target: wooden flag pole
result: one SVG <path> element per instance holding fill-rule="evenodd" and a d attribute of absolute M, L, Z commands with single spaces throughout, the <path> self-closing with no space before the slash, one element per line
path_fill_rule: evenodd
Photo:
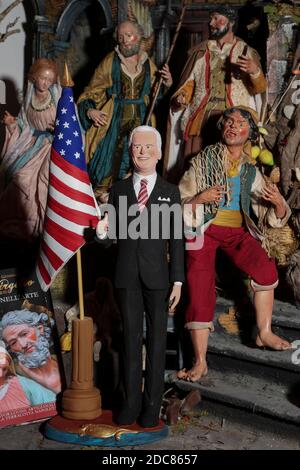
<path fill-rule="evenodd" d="M 77 268 L 77 272 L 78 290 L 79 310 L 79 316 L 80 320 L 84 320 L 84 303 L 83 290 L 82 269 L 81 250 L 79 249 L 76 254 Z"/>
<path fill-rule="evenodd" d="M 173 52 L 177 39 L 179 32 L 181 28 L 187 5 L 187 0 L 184 0 L 182 5 L 182 9 L 179 21 L 178 22 L 174 36 L 169 51 L 165 64 L 167 66 L 169 62 Z M 153 112 L 157 99 L 161 86 L 163 82 L 163 78 L 160 74 L 160 77 L 158 81 L 155 86 L 155 90 L 147 116 L 145 121 L 145 125 L 148 125 L 150 121 Z"/>

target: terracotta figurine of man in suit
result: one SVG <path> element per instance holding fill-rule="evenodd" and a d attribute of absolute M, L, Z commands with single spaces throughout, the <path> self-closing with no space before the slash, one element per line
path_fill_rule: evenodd
<path fill-rule="evenodd" d="M 132 131 L 129 141 L 129 146 L 134 168 L 133 176 L 113 184 L 109 197 L 108 212 L 97 227 L 97 237 L 105 243 L 111 243 L 111 239 L 116 237 L 118 241 L 118 251 L 115 278 L 115 285 L 123 323 L 124 399 L 122 408 L 117 417 L 117 423 L 124 425 L 133 424 L 136 420 L 142 427 L 153 427 L 159 424 L 159 415 L 164 385 L 164 373 L 168 302 L 170 310 L 174 310 L 180 298 L 182 283 L 184 279 L 184 251 L 182 235 L 182 217 L 179 191 L 177 187 L 163 180 L 156 172 L 156 164 L 161 158 L 161 137 L 157 130 L 149 126 L 139 126 Z M 144 311 L 146 316 L 146 364 L 144 389 L 142 392 L 142 361 L 143 327 Z M 112 208 L 115 216 L 109 215 Z M 116 229 L 115 236 L 110 232 Z M 128 210 L 123 210 L 126 205 Z"/>

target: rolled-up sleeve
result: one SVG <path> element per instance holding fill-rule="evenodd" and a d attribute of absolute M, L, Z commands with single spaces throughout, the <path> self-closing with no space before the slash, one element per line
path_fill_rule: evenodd
<path fill-rule="evenodd" d="M 193 159 L 191 163 L 190 167 L 184 174 L 179 184 L 179 188 L 181 197 L 181 203 L 182 205 L 184 222 L 186 227 L 194 228 L 198 227 L 203 224 L 203 211 L 204 209 L 203 204 L 198 204 L 196 208 L 193 209 L 191 202 L 192 200 L 198 193 L 195 164 L 195 159 Z"/>

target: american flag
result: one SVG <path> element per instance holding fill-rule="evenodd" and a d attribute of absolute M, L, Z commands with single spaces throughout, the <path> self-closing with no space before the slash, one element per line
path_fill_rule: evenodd
<path fill-rule="evenodd" d="M 41 287 L 44 291 L 48 290 L 55 277 L 67 262 L 85 243 L 84 234 L 85 227 L 95 227 L 99 219 L 95 201 L 89 178 L 87 173 L 82 136 L 75 109 L 72 88 L 64 86 L 57 108 L 54 137 L 51 152 L 49 187 L 43 237 L 36 269 L 37 274 Z"/>

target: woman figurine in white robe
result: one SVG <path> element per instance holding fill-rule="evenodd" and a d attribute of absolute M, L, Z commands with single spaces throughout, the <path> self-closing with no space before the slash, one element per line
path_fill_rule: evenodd
<path fill-rule="evenodd" d="M 53 136 L 57 103 L 60 95 L 60 88 L 57 82 L 58 78 L 56 64 L 51 60 L 42 58 L 36 60 L 30 69 L 28 77 L 28 88 L 22 108 L 17 118 L 13 117 L 7 110 L 4 114 L 3 122 L 6 127 L 6 137 L 1 159 L 0 170 L 0 238 L 7 240 L 24 240 L 31 241 L 40 236 L 43 230 L 43 224 L 47 200 L 50 154 Z"/>

